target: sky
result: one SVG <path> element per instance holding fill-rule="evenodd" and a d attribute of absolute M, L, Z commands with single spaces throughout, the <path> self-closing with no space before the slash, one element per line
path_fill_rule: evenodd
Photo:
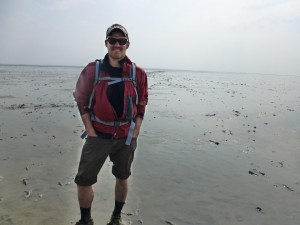
<path fill-rule="evenodd" d="M 104 43 L 106 28 L 115 23 L 120 23 L 128 30 L 130 41 L 130 46 L 127 52 L 128 57 L 138 65 L 144 68 L 178 69 L 206 71 L 254 73 L 292 75 L 300 75 L 300 0 L 294 0 L 159 0 L 24 0 L 0 0 L 0 64 L 62 65 L 84 66 L 88 63 L 104 56 L 107 52 Z"/>

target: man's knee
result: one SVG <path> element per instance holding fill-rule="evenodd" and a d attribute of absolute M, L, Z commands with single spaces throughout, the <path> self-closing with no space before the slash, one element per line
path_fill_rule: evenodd
<path fill-rule="evenodd" d="M 128 179 L 120 179 L 116 178 L 116 187 L 119 189 L 128 189 Z"/>
<path fill-rule="evenodd" d="M 116 178 L 116 180 L 117 184 L 124 185 L 128 184 L 128 179 L 122 179 Z"/>
<path fill-rule="evenodd" d="M 92 185 L 86 186 L 77 185 L 77 186 L 78 191 L 82 191 L 85 192 L 89 191 L 93 191 L 93 189 Z"/>

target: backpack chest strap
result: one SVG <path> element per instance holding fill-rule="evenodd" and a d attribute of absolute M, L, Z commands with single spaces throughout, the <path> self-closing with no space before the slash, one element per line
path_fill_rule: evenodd
<path fill-rule="evenodd" d="M 125 143 L 125 145 L 130 145 L 132 140 L 135 127 L 135 122 L 133 120 L 129 121 L 122 122 L 120 121 L 104 121 L 95 116 L 94 114 L 90 113 L 90 117 L 92 121 L 95 121 L 103 124 L 109 126 L 122 126 L 129 123 L 130 121 L 130 126 L 129 130 Z M 85 134 L 86 136 L 86 133 Z"/>
<path fill-rule="evenodd" d="M 101 77 L 97 80 L 100 81 L 108 81 L 108 85 L 111 85 L 116 83 L 128 81 L 132 81 L 132 78 L 122 77 Z"/>
<path fill-rule="evenodd" d="M 129 123 L 131 121 L 123 121 L 125 122 L 117 121 L 104 121 L 97 117 L 92 113 L 90 113 L 90 119 L 93 121 L 95 121 L 102 124 L 109 126 L 122 126 Z"/>

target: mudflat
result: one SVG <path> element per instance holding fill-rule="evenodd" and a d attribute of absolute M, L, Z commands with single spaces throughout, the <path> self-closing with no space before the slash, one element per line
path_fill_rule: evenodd
<path fill-rule="evenodd" d="M 300 76 L 204 72 L 176 71 L 154 71 L 148 70 L 149 101 L 133 164 L 129 195 L 123 211 L 124 224 L 179 225 L 231 225 L 238 224 L 251 225 L 255 224 L 266 225 L 294 225 L 300 222 L 300 116 Z M 74 224 L 80 217 L 74 180 L 83 143 L 80 137 L 83 127 L 77 108 L 72 95 L 81 67 L 0 66 L 0 225 L 33 225 Z M 92 211 L 95 224 L 106 224 L 110 217 L 114 204 L 114 178 L 111 172 L 112 163 L 107 161 L 99 174 Z"/>

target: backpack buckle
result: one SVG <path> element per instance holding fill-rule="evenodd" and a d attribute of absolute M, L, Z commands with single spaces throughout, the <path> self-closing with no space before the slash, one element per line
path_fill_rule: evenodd
<path fill-rule="evenodd" d="M 121 122 L 119 121 L 115 121 L 113 122 L 114 126 L 120 126 L 121 124 Z"/>

